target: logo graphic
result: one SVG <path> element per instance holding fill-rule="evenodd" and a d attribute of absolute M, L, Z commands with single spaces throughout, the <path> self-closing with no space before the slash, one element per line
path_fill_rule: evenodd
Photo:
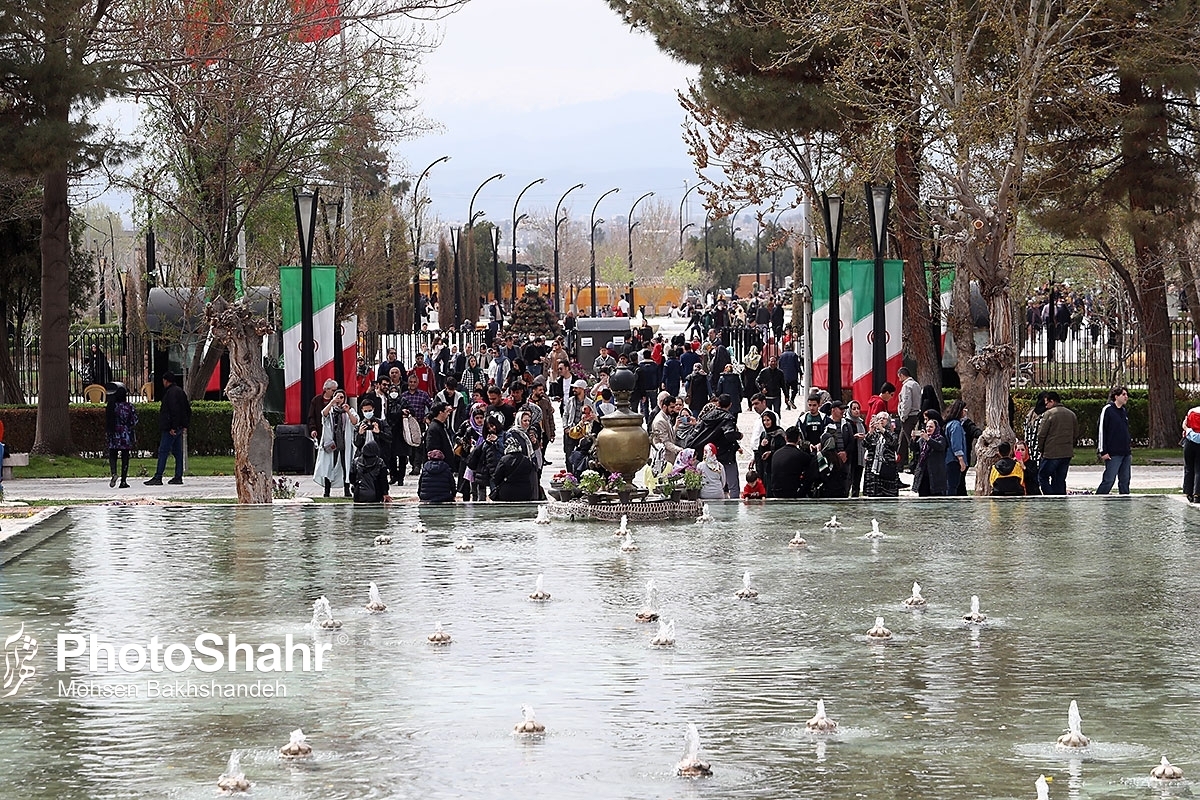
<path fill-rule="evenodd" d="M 23 622 L 19 630 L 5 639 L 3 645 L 5 665 L 4 678 L 0 688 L 4 693 L 1 697 L 10 697 L 16 694 L 26 679 L 33 677 L 36 671 L 33 661 L 38 651 L 37 640 L 24 632 Z"/>

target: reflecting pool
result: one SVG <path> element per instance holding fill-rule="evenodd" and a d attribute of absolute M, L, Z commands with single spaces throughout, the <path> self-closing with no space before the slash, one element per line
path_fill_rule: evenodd
<path fill-rule="evenodd" d="M 473 797 L 584 798 L 1034 798 L 1037 775 L 1051 776 L 1051 799 L 1149 796 L 1148 774 L 1164 754 L 1190 778 L 1200 780 L 1199 571 L 1193 565 L 1200 539 L 1197 511 L 1167 497 L 1086 497 L 1008 502 L 983 500 L 781 505 L 710 504 L 714 522 L 629 523 L 638 550 L 623 551 L 612 522 L 534 524 L 533 507 L 365 508 L 342 506 L 72 508 L 64 531 L 0 567 L 0 644 L 20 630 L 37 640 L 36 671 L 0 703 L 0 776 L 24 798 L 209 798 L 234 749 L 257 798 Z M 688 723 L 695 723 L 713 776 L 689 781 L 675 776 Z M 674 647 L 651 647 L 658 625 L 637 622 L 653 578 L 661 621 L 675 621 Z M 216 662 L 195 641 L 202 634 L 221 637 L 215 653 L 225 658 L 230 633 L 247 648 L 234 652 L 239 671 L 203 671 Z M 1073 699 L 1092 746 L 1078 753 L 1057 748 Z M 309 625 L 315 599 L 326 596 L 341 629 L 315 632 Z M 314 756 L 288 761 L 277 753 L 302 728 Z M 822 736 L 805 731 L 820 698 L 838 730 Z M 290 634 L 294 670 L 273 672 L 270 644 L 285 649 Z M 513 736 L 527 703 L 546 735 Z M 879 616 L 893 635 L 884 643 L 865 636 Z M 916 581 L 927 604 L 922 611 L 904 605 Z M 155 637 L 157 673 L 137 660 Z M 965 625 L 973 594 L 986 623 Z M 373 581 L 386 611 L 366 610 Z M 748 571 L 758 597 L 737 599 Z M 440 646 L 428 640 L 440 624 L 452 641 Z M 531 602 L 539 574 L 549 601 Z M 90 665 L 91 634 L 97 635 L 97 671 Z M 835 511 L 843 529 L 822 528 Z M 883 538 L 867 538 L 874 517 Z M 787 546 L 799 531 L 808 547 Z M 455 549 L 466 534 L 474 549 Z M 299 645 L 312 659 L 304 671 Z"/>

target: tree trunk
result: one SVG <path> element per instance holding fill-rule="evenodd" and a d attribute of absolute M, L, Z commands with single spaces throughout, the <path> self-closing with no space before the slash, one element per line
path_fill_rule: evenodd
<path fill-rule="evenodd" d="M 1174 398 L 1176 386 L 1174 373 L 1171 332 L 1167 309 L 1166 285 L 1159 245 L 1135 234 L 1136 281 L 1138 290 L 1137 312 L 1143 338 L 1148 388 L 1149 434 L 1149 446 L 1155 448 L 1168 448 L 1177 446 L 1179 438 L 1179 421 L 1176 417 Z"/>
<path fill-rule="evenodd" d="M 1015 356 L 1012 303 L 1007 279 L 1002 284 L 992 287 L 984 287 L 984 295 L 988 301 L 989 315 L 990 342 L 971 362 L 979 373 L 985 394 L 984 401 L 983 433 L 977 445 L 976 482 L 976 495 L 988 495 L 992 492 L 988 478 L 992 467 L 998 459 L 997 445 L 1002 441 L 1013 442 L 1015 437 L 1008 415 L 1010 382 Z"/>
<path fill-rule="evenodd" d="M 895 234 L 903 265 L 903 351 L 916 361 L 918 383 L 935 386 L 940 398 L 942 386 L 941 364 L 933 338 L 928 300 L 929 288 L 925 273 L 921 232 L 924 225 L 924 218 L 919 205 L 920 170 L 917 161 L 919 144 L 914 133 L 908 131 L 898 136 L 895 146 L 896 176 L 896 219 Z"/>
<path fill-rule="evenodd" d="M 47 172 L 43 177 L 43 203 L 40 240 L 41 271 L 41 332 L 39 352 L 39 384 L 35 442 L 32 449 L 36 453 L 66 455 L 74 452 L 69 415 L 69 364 L 68 360 L 70 313 L 69 292 L 69 256 L 70 250 L 68 192 L 68 176 L 65 169 Z M 65 125 L 66 110 L 61 115 Z"/>
<path fill-rule="evenodd" d="M 10 341 L 6 335 L 0 345 L 0 404 L 23 405 L 26 399 L 17 377 L 15 368 L 11 358 L 10 347 Z M 0 324 L 7 320 L 6 308 L 0 302 Z M 19 342 L 20 340 L 14 337 L 12 341 Z"/>
<path fill-rule="evenodd" d="M 204 399 L 209 382 L 220 361 L 221 356 L 225 353 L 225 347 L 215 334 L 205 347 L 197 346 L 186 378 L 185 387 L 188 397 L 195 399 Z"/>
<path fill-rule="evenodd" d="M 975 367 L 973 360 L 976 356 L 975 327 L 970 309 L 971 279 L 969 271 L 961 266 L 956 270 L 952 288 L 951 309 L 947 316 L 948 329 L 953 332 L 957 364 L 956 369 L 960 383 L 960 394 L 969 409 L 981 423 L 984 419 L 985 389 L 982 376 Z"/>
<path fill-rule="evenodd" d="M 267 374 L 262 363 L 262 338 L 271 328 L 265 319 L 255 317 L 250 307 L 241 301 L 229 305 L 219 299 L 208 306 L 206 313 L 213 335 L 227 346 L 230 356 L 230 378 L 226 391 L 232 405 L 232 436 L 235 453 L 235 474 L 238 503 L 272 503 L 272 474 L 273 430 L 263 415 L 263 400 L 268 382 Z"/>

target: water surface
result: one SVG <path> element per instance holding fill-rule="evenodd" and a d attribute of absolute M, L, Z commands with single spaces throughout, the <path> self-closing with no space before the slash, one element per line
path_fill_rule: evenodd
<path fill-rule="evenodd" d="M 1129 797 L 1163 752 L 1190 777 L 1200 777 L 1197 639 L 1200 572 L 1190 567 L 1200 536 L 1195 512 L 1165 497 L 1004 502 L 983 500 L 746 506 L 711 504 L 717 523 L 630 524 L 639 552 L 621 553 L 614 523 L 533 524 L 532 507 L 73 508 L 68 530 L 0 569 L 0 641 L 23 623 L 41 643 L 39 673 L 15 699 L 0 700 L 0 774 L 26 798 L 210 798 L 231 749 L 239 749 L 256 798 L 458 797 L 1031 798 L 1038 773 L 1052 775 L 1051 798 Z M 56 634 L 92 631 L 112 641 L 191 641 L 202 631 L 234 632 L 243 640 L 316 639 L 333 645 L 323 672 L 284 675 L 287 698 L 139 698 L 59 697 L 59 679 L 144 685 L 147 678 L 252 681 L 246 674 L 91 675 L 86 663 L 55 671 Z M 714 777 L 690 782 L 673 776 L 687 722 L 696 722 Z M 649 578 L 657 580 L 661 616 L 676 620 L 676 648 L 649 647 L 656 626 L 635 623 Z M 1094 748 L 1073 758 L 1052 746 L 1076 698 Z M 336 634 L 316 634 L 307 627 L 312 600 L 327 595 L 344 627 Z M 275 752 L 299 726 L 317 752 L 311 761 L 286 763 Z M 803 731 L 819 697 L 843 730 L 821 741 Z M 548 734 L 532 741 L 510 735 L 527 702 Z M 871 645 L 863 635 L 878 615 L 894 633 L 892 644 Z M 378 584 L 389 611 L 372 616 L 363 610 L 370 580 Z M 919 580 L 929 609 L 914 614 L 900 604 Z M 989 624 L 975 629 L 961 624 L 976 593 Z M 734 598 L 747 569 L 760 596 L 754 603 Z M 440 649 L 425 641 L 440 620 L 455 641 Z M 539 572 L 551 602 L 529 602 Z M 833 533 L 820 527 L 834 510 L 846 527 Z M 873 515 L 888 538 L 865 541 Z M 797 530 L 810 541 L 806 551 L 786 547 Z M 465 533 L 476 545 L 468 554 L 453 547 Z M 371 545 L 379 532 L 394 537 L 389 547 Z M 429 532 L 409 532 L 419 515 Z"/>

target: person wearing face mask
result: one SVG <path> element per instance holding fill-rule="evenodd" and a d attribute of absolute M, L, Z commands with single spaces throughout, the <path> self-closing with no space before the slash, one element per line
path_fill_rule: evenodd
<path fill-rule="evenodd" d="M 390 452 L 392 436 L 391 430 L 386 419 L 377 414 L 376 399 L 368 394 L 362 399 L 360 420 L 356 429 L 354 445 L 356 451 L 361 451 L 366 443 L 373 441 L 377 444 L 380 453 Z"/>
<path fill-rule="evenodd" d="M 401 395 L 399 386 L 389 383 L 382 392 L 380 411 L 387 423 L 392 435 L 389 448 L 381 451 L 390 475 L 390 483 L 403 486 L 408 456 L 408 446 L 402 433 L 403 416 L 406 405 Z"/>

